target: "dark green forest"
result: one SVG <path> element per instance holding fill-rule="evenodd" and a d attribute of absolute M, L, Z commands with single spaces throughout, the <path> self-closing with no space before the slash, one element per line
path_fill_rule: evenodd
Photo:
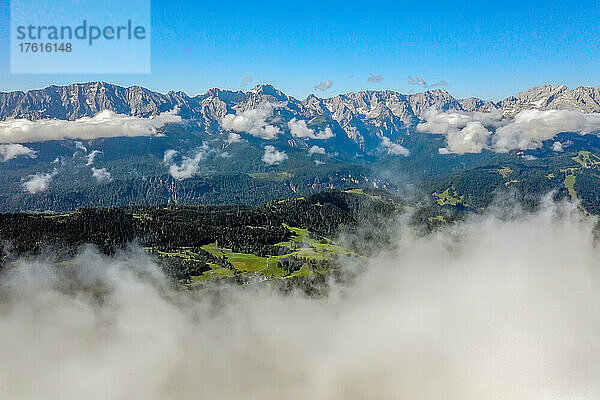
<path fill-rule="evenodd" d="M 383 191 L 335 190 L 287 200 L 272 201 L 260 206 L 224 206 L 204 205 L 137 207 L 83 208 L 67 214 L 45 213 L 24 213 L 0 214 L 0 240 L 3 244 L 1 264 L 5 266 L 22 257 L 51 257 L 53 262 L 61 263 L 75 256 L 83 246 L 93 246 L 106 255 L 113 255 L 133 245 L 141 246 L 158 259 L 166 272 L 176 282 L 189 282 L 192 277 L 201 277 L 204 273 L 218 268 L 230 270 L 229 278 L 240 281 L 244 271 L 236 268 L 232 261 L 246 255 L 249 265 L 254 258 L 273 264 L 279 274 L 290 275 L 306 264 L 311 271 L 328 271 L 340 251 L 332 241 L 342 231 L 351 232 L 361 226 L 373 226 L 372 235 L 383 234 L 385 223 L 404 209 L 401 201 Z M 232 257 L 219 256 L 206 250 L 206 246 L 229 253 Z M 310 250 L 321 245 L 323 252 L 305 255 L 300 250 Z M 347 254 L 362 250 L 350 243 Z"/>

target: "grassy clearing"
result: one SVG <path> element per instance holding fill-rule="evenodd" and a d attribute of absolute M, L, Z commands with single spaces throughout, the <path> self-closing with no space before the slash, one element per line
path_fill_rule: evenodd
<path fill-rule="evenodd" d="M 231 278 L 235 276 L 235 272 L 230 269 L 222 267 L 216 264 L 208 263 L 211 268 L 211 270 L 205 272 L 200 276 L 195 276 L 191 278 L 192 284 L 199 283 L 203 283 L 216 278 Z"/>
<path fill-rule="evenodd" d="M 278 204 L 282 204 L 289 201 L 299 200 L 303 200 L 306 198 L 302 196 L 301 197 L 297 197 L 292 199 L 285 199 L 279 200 L 275 203 Z"/>
<path fill-rule="evenodd" d="M 256 272 L 261 271 L 267 268 L 268 264 L 268 260 L 266 258 L 257 256 L 253 254 L 239 253 L 235 253 L 228 249 L 223 249 L 226 255 L 228 261 L 238 270 L 248 272 Z"/>
<path fill-rule="evenodd" d="M 192 251 L 191 248 L 182 247 L 175 251 L 170 252 L 157 250 L 157 254 L 163 257 L 174 257 L 183 259 L 189 261 L 198 261 L 199 259 L 198 254 Z"/>
<path fill-rule="evenodd" d="M 564 185 L 566 189 L 567 189 L 572 201 L 577 201 L 578 199 L 577 193 L 574 188 L 574 185 L 576 181 L 576 176 L 572 174 L 565 176 L 564 183 Z"/>
<path fill-rule="evenodd" d="M 273 279 L 298 276 L 302 277 L 309 276 L 314 273 L 324 273 L 328 271 L 312 271 L 307 264 L 303 264 L 301 268 L 288 275 L 278 266 L 280 261 L 288 257 L 294 256 L 298 258 L 321 261 L 329 260 L 338 255 L 353 255 L 353 253 L 335 243 L 329 239 L 314 236 L 306 229 L 293 227 L 283 224 L 294 235 L 287 241 L 278 243 L 274 246 L 287 248 L 291 250 L 287 254 L 264 257 L 257 256 L 253 254 L 239 253 L 234 252 L 230 249 L 220 247 L 215 243 L 202 246 L 201 248 L 216 257 L 223 257 L 239 271 L 245 273 L 259 273 L 265 277 Z M 203 282 L 225 273 L 229 276 L 233 276 L 233 271 L 222 268 L 218 269 L 214 268 L 196 279 L 197 282 Z M 176 256 L 187 255 L 187 253 L 179 251 L 169 255 Z"/>
<path fill-rule="evenodd" d="M 364 194 L 364 190 L 360 188 L 354 188 L 356 189 L 352 189 L 344 190 L 344 193 L 355 194 Z"/>
<path fill-rule="evenodd" d="M 321 260 L 327 260 L 336 255 L 344 254 L 345 255 L 351 255 L 352 253 L 346 249 L 336 244 L 331 240 L 327 238 L 320 238 L 312 237 L 307 229 L 297 228 L 283 224 L 294 236 L 288 241 L 275 244 L 275 246 L 286 247 L 292 250 L 292 253 L 282 257 L 293 255 L 302 258 Z"/>
<path fill-rule="evenodd" d="M 201 248 L 216 257 L 225 257 L 229 263 L 233 265 L 236 270 L 243 272 L 259 272 L 265 276 L 270 277 L 281 277 L 285 275 L 284 271 L 277 267 L 278 256 L 274 256 L 267 258 L 245 253 L 238 253 L 234 252 L 230 249 L 218 247 L 216 243 L 203 246 Z"/>
<path fill-rule="evenodd" d="M 277 181 L 284 181 L 289 179 L 293 177 L 293 174 L 283 171 L 281 172 L 258 172 L 248 173 L 248 176 L 255 179 L 265 179 Z"/>
<path fill-rule="evenodd" d="M 375 200 L 383 200 L 382 196 L 378 195 L 368 194 L 370 193 L 365 193 L 363 189 L 361 188 L 353 188 L 355 189 L 350 189 L 342 191 L 345 193 L 359 195 L 363 195 Z"/>
<path fill-rule="evenodd" d="M 44 213 L 43 216 L 44 218 L 51 219 L 65 218 L 69 217 L 74 214 L 73 213 L 57 214 L 50 214 Z"/>
<path fill-rule="evenodd" d="M 218 247 L 216 243 L 211 243 L 213 244 L 208 244 L 201 247 L 202 250 L 206 251 L 212 255 L 219 258 L 220 258 L 226 255 L 225 254 L 222 248 Z"/>
<path fill-rule="evenodd" d="M 508 178 L 514 171 L 510 168 L 506 166 L 504 167 L 496 170 L 504 179 L 508 179 Z"/>
<path fill-rule="evenodd" d="M 444 216 L 440 215 L 437 216 L 428 218 L 428 222 L 431 223 L 445 223 L 447 222 Z"/>
<path fill-rule="evenodd" d="M 288 276 L 289 278 L 296 277 L 306 277 L 311 276 L 311 275 L 316 272 L 311 271 L 307 264 L 303 264 L 301 268 L 299 270 L 295 271 Z"/>
<path fill-rule="evenodd" d="M 588 151 L 579 151 L 577 156 L 572 158 L 575 161 L 580 164 L 582 168 L 586 168 L 586 169 L 598 166 L 600 165 L 600 157 Z"/>
<path fill-rule="evenodd" d="M 432 195 L 437 202 L 440 206 L 449 205 L 456 206 L 460 204 L 464 204 L 464 195 L 459 195 L 455 187 L 451 186 L 441 193 L 435 192 Z"/>

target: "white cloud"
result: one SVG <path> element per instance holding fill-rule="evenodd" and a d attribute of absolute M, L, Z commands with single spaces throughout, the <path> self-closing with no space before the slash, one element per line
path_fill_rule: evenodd
<path fill-rule="evenodd" d="M 425 121 L 418 124 L 416 128 L 417 132 L 424 132 L 444 135 L 447 140 L 447 147 L 439 149 L 439 154 L 452 154 L 479 153 L 484 149 L 489 148 L 489 139 L 492 133 L 486 126 L 491 127 L 500 126 L 503 114 L 499 111 L 489 113 L 475 112 L 470 113 L 457 111 L 450 111 L 442 112 L 433 108 L 424 113 L 423 117 Z"/>
<path fill-rule="evenodd" d="M 409 75 L 408 84 L 412 85 L 421 86 L 426 88 L 429 87 L 431 88 L 436 87 L 447 86 L 448 82 L 444 80 L 441 80 L 435 83 L 431 84 L 427 84 L 427 82 L 422 78 L 417 76 L 416 78 L 415 78 Z"/>
<path fill-rule="evenodd" d="M 87 149 L 83 144 L 83 143 L 79 141 L 75 141 L 74 143 L 77 149 L 81 150 L 86 153 L 87 153 L 88 150 Z"/>
<path fill-rule="evenodd" d="M 331 128 L 328 126 L 323 130 L 319 131 L 315 136 L 314 139 L 321 140 L 325 140 L 334 137 L 334 135 Z"/>
<path fill-rule="evenodd" d="M 368 82 L 377 83 L 381 82 L 384 79 L 382 75 L 376 75 L 372 73 L 370 73 L 370 75 L 368 79 L 367 78 Z"/>
<path fill-rule="evenodd" d="M 225 141 L 225 143 L 228 145 L 232 145 L 230 144 L 235 143 L 242 142 L 243 140 L 239 134 L 231 132 L 232 133 L 229 133 L 228 137 Z"/>
<path fill-rule="evenodd" d="M 473 153 L 479 153 L 489 145 L 487 145 L 491 132 L 487 129 L 478 121 L 470 121 L 461 130 L 455 129 L 449 130 L 447 134 L 447 152 L 458 154 Z"/>
<path fill-rule="evenodd" d="M 314 145 L 308 150 L 309 155 L 319 154 L 324 155 L 326 154 L 326 150 L 322 147 L 321 147 Z"/>
<path fill-rule="evenodd" d="M 302 138 L 308 138 L 314 136 L 314 130 L 306 126 L 306 121 L 302 120 L 298 120 L 295 118 L 288 122 L 288 126 L 292 135 L 292 136 Z"/>
<path fill-rule="evenodd" d="M 166 150 L 163 157 L 163 162 L 167 164 L 171 163 L 171 162 L 175 156 L 178 152 L 177 150 L 171 149 Z"/>
<path fill-rule="evenodd" d="M 144 118 L 119 114 L 109 110 L 104 110 L 92 117 L 83 117 L 73 121 L 50 119 L 33 121 L 22 119 L 0 121 L 0 143 L 13 143 L 36 142 L 51 140 L 78 139 L 89 140 L 99 138 L 146 136 L 155 135 L 158 129 L 169 123 L 178 122 L 182 120 L 177 114 L 178 110 L 163 113 L 154 117 Z"/>
<path fill-rule="evenodd" d="M 452 227 L 429 234 L 417 234 L 409 224 L 391 225 L 398 234 L 384 249 L 364 258 L 339 257 L 336 273 L 342 279 L 331 279 L 328 290 L 317 299 L 294 291 L 286 293 L 261 284 L 217 286 L 218 290 L 191 291 L 171 289 L 174 285 L 164 277 L 161 267 L 141 249 L 124 251 L 108 258 L 88 249 L 73 259 L 66 271 L 50 262 L 28 257 L 19 260 L 1 276 L 2 310 L 0 314 L 0 380 L 4 399 L 118 400 L 249 399 L 274 400 L 355 400 L 359 399 L 448 400 L 588 400 L 600 398 L 600 311 L 598 251 L 595 229 L 597 219 L 561 209 L 543 209 L 534 215 L 523 215 L 514 219 L 476 215 Z"/>
<path fill-rule="evenodd" d="M 110 173 L 104 168 L 98 169 L 94 167 L 92 167 L 93 177 L 99 182 L 108 182 L 112 181 L 112 178 Z"/>
<path fill-rule="evenodd" d="M 414 77 L 410 76 L 409 75 L 408 84 L 420 86 L 425 86 L 426 88 L 427 84 L 425 80 L 424 82 L 424 79 L 420 77 L 412 78 Z"/>
<path fill-rule="evenodd" d="M 573 132 L 581 135 L 594 133 L 600 130 L 600 114 L 585 114 L 578 111 L 566 110 L 541 110 L 533 109 L 521 111 L 512 118 L 503 118 L 501 111 L 488 113 L 474 112 L 470 113 L 454 111 L 441 112 L 431 109 L 424 114 L 424 122 L 417 125 L 417 131 L 443 135 L 447 137 L 448 147 L 440 153 L 479 153 L 484 149 L 489 149 L 496 152 L 503 153 L 513 150 L 529 150 L 541 147 L 544 141 L 553 139 L 557 134 L 564 132 Z M 560 149 L 562 145 L 556 145 L 555 149 Z"/>
<path fill-rule="evenodd" d="M 555 152 L 563 152 L 564 150 L 563 145 L 561 142 L 557 141 L 555 142 L 554 142 L 552 146 L 552 150 Z"/>
<path fill-rule="evenodd" d="M 383 137 L 381 143 L 382 146 L 386 149 L 388 154 L 395 155 L 399 155 L 408 156 L 410 153 L 408 149 L 397 143 L 392 142 L 388 137 Z"/>
<path fill-rule="evenodd" d="M 20 144 L 9 144 L 7 145 L 0 145 L 0 161 L 6 162 L 20 156 L 25 156 L 31 158 L 36 158 L 37 154 L 34 150 Z"/>
<path fill-rule="evenodd" d="M 446 135 L 451 129 L 462 129 L 470 122 L 476 121 L 485 126 L 499 126 L 503 117 L 501 111 L 496 111 L 488 113 L 478 112 L 471 112 L 471 113 L 456 111 L 449 111 L 441 112 L 433 107 L 425 112 L 423 116 L 424 122 L 419 123 L 415 129 L 419 132 L 425 132 L 435 134 L 441 134 Z"/>
<path fill-rule="evenodd" d="M 86 156 L 87 161 L 86 166 L 89 166 L 93 165 L 94 161 L 96 155 L 102 153 L 101 151 L 97 150 L 93 150 L 91 153 Z"/>
<path fill-rule="evenodd" d="M 507 152 L 514 149 L 519 149 L 523 150 L 534 149 L 541 147 L 543 141 L 552 139 L 558 134 L 562 132 L 573 132 L 581 135 L 593 133 L 600 130 L 600 114 L 585 114 L 578 111 L 566 110 L 544 110 L 531 109 L 519 112 L 510 123 L 497 129 L 493 139 L 493 146 L 496 152 Z"/>
<path fill-rule="evenodd" d="M 276 165 L 288 158 L 286 153 L 278 150 L 273 146 L 269 145 L 265 147 L 265 152 L 262 158 L 263 162 L 264 162 L 268 165 Z"/>
<path fill-rule="evenodd" d="M 39 173 L 32 175 L 28 176 L 28 180 L 23 183 L 23 186 L 29 193 L 34 194 L 44 191 L 48 189 L 51 181 L 58 173 L 55 169 L 52 173 Z"/>
<path fill-rule="evenodd" d="M 199 165 L 203 157 L 203 153 L 198 152 L 194 157 L 183 157 L 182 163 L 178 165 L 174 164 L 170 166 L 169 171 L 170 175 L 177 180 L 181 180 L 190 178 L 194 176 L 198 173 Z"/>
<path fill-rule="evenodd" d="M 315 130 L 308 127 L 305 120 L 298 120 L 294 118 L 288 122 L 288 126 L 290 130 L 291 135 L 295 137 L 302 138 L 306 138 L 318 140 L 325 140 L 333 137 L 334 135 L 330 127 L 327 127 L 315 134 Z"/>
<path fill-rule="evenodd" d="M 252 83 L 253 82 L 253 78 L 249 76 L 245 76 L 247 77 L 244 77 L 241 83 L 242 88 L 243 87 L 246 87 Z"/>
<path fill-rule="evenodd" d="M 268 123 L 267 120 L 273 116 L 273 112 L 274 106 L 270 103 L 266 102 L 261 104 L 256 108 L 250 109 L 243 111 L 238 111 L 235 115 L 231 114 L 225 115 L 222 121 L 222 125 L 224 129 L 236 132 L 243 132 L 262 139 L 269 140 L 273 139 L 280 133 L 280 129 L 277 127 Z"/>
<path fill-rule="evenodd" d="M 201 148 L 197 149 L 195 154 L 192 157 L 184 156 L 180 164 L 174 164 L 174 158 L 177 153 L 175 150 L 166 150 L 164 157 L 164 162 L 169 164 L 169 172 L 172 177 L 177 180 L 182 180 L 190 178 L 198 174 L 199 172 L 200 163 L 208 152 L 208 147 L 205 143 Z"/>
<path fill-rule="evenodd" d="M 314 87 L 315 91 L 324 91 L 332 87 L 333 83 L 331 80 L 327 80 L 324 82 L 322 82 L 318 85 Z"/>

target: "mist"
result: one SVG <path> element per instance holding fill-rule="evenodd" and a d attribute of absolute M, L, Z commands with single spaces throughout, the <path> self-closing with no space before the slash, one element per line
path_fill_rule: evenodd
<path fill-rule="evenodd" d="M 534 214 L 513 213 L 513 218 L 500 218 L 490 213 L 424 236 L 401 224 L 393 247 L 361 261 L 346 261 L 343 269 L 351 278 L 344 284 L 333 284 L 327 296 L 312 299 L 300 293 L 285 294 L 266 284 L 182 293 L 172 289 L 152 259 L 136 248 L 109 259 L 90 249 L 83 250 L 72 265 L 57 267 L 40 260 L 21 260 L 2 274 L 0 290 L 0 397 L 8 399 L 101 399 L 156 400 L 212 398 L 219 399 L 343 399 L 479 400 L 596 399 L 600 396 L 600 252 L 594 240 L 595 218 L 579 214 L 574 206 L 549 204 Z"/>

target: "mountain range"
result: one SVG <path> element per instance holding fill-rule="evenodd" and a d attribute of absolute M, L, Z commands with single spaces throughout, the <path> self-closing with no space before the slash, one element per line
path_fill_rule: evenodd
<path fill-rule="evenodd" d="M 182 92 L 158 93 L 135 85 L 129 88 L 98 82 L 58 86 L 24 92 L 0 93 L 0 155 L 0 211 L 44 210 L 67 211 L 82 207 L 207 203 L 214 204 L 254 205 L 275 199 L 297 196 L 329 189 L 373 188 L 420 194 L 444 209 L 450 207 L 482 209 L 501 192 L 518 192 L 522 201 L 533 205 L 542 194 L 553 192 L 565 198 L 580 199 L 586 210 L 600 215 L 600 136 L 600 87 L 538 86 L 495 103 L 476 98 L 458 99 L 439 89 L 413 94 L 403 94 L 392 91 L 366 91 L 321 98 L 312 94 L 300 101 L 269 85 L 259 85 L 247 92 L 212 89 L 193 98 Z M 443 215 L 435 208 L 426 218 Z"/>
<path fill-rule="evenodd" d="M 392 91 L 365 91 L 343 94 L 328 98 L 320 98 L 312 94 L 302 101 L 288 95 L 270 85 L 259 85 L 247 92 L 212 89 L 203 94 L 192 97 L 183 92 L 170 91 L 166 95 L 138 86 L 124 87 L 102 82 L 92 82 L 65 86 L 51 86 L 38 90 L 7 92 L 0 92 L 0 120 L 21 118 L 30 120 L 49 119 L 73 120 L 85 116 L 90 117 L 104 110 L 111 110 L 117 113 L 141 117 L 147 117 L 178 108 L 181 118 L 192 120 L 206 133 L 214 133 L 221 130 L 221 121 L 225 115 L 252 109 L 266 102 L 277 105 L 276 114 L 289 121 L 294 118 L 307 121 L 310 126 L 331 125 L 335 134 L 343 134 L 364 150 L 380 144 L 372 139 L 386 136 L 395 141 L 403 133 L 408 132 L 423 120 L 425 112 L 433 107 L 441 111 L 475 112 L 500 112 L 506 117 L 511 117 L 526 109 L 553 110 L 577 110 L 587 113 L 600 113 L 600 87 L 579 87 L 572 90 L 563 85 L 540 85 L 497 102 L 487 101 L 478 98 L 456 99 L 446 91 L 438 89 L 415 94 L 403 94 Z"/>

